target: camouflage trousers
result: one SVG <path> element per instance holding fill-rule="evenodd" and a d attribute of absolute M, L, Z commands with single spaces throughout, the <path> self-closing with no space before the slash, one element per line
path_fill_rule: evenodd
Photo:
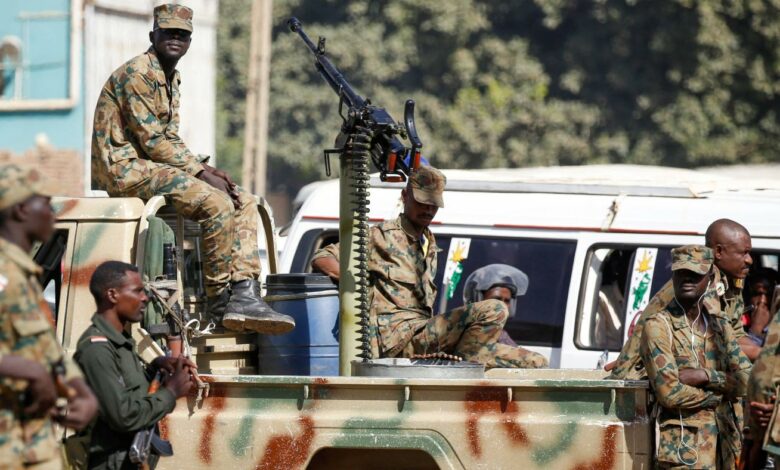
<path fill-rule="evenodd" d="M 512 368 L 540 368 L 548 366 L 548 361 L 544 356 L 518 346 L 509 346 L 498 342 L 500 336 L 508 317 L 507 307 L 499 300 L 486 300 L 468 305 L 431 317 L 412 338 L 404 353 L 419 354 L 442 352 L 458 355 L 469 361 L 485 364 L 489 368 L 501 367 Z"/>
<path fill-rule="evenodd" d="M 159 195 L 164 196 L 182 216 L 198 222 L 202 230 L 203 271 L 207 296 L 218 295 L 229 283 L 247 279 L 260 279 L 260 264 L 257 240 L 259 215 L 254 197 L 239 187 L 240 207 L 235 209 L 230 195 L 177 168 L 143 159 L 131 159 L 115 163 L 110 168 L 115 184 L 107 190 L 111 196 L 136 197 L 146 200 Z"/>

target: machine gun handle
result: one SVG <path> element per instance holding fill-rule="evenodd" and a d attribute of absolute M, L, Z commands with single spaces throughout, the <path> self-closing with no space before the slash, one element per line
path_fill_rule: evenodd
<path fill-rule="evenodd" d="M 409 140 L 412 145 L 410 151 L 410 169 L 414 170 L 418 168 L 420 164 L 421 156 L 422 142 L 417 132 L 414 116 L 415 101 L 410 99 L 406 101 L 404 111 L 404 123 Z"/>

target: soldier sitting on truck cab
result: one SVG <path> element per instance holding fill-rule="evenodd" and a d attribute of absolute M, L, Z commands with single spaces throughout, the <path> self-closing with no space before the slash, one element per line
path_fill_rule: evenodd
<path fill-rule="evenodd" d="M 447 178 L 438 170 L 429 166 L 421 166 L 410 175 L 408 183 L 401 193 L 404 209 L 397 219 L 384 222 L 371 228 L 369 246 L 369 276 L 371 287 L 370 313 L 372 357 L 400 357 L 441 352 L 458 355 L 469 361 L 479 362 L 489 367 L 515 367 L 532 368 L 547 367 L 548 361 L 543 356 L 525 349 L 501 344 L 498 341 L 508 317 L 507 305 L 497 300 L 487 300 L 471 304 L 437 315 L 432 314 L 437 289 L 434 283 L 437 266 L 437 248 L 435 238 L 429 227 L 439 208 L 444 207 L 443 194 Z M 312 262 L 312 268 L 339 281 L 339 246 L 334 244 L 317 251 Z"/>
<path fill-rule="evenodd" d="M 258 213 L 254 196 L 234 184 L 227 174 L 207 164 L 208 157 L 194 155 L 178 135 L 179 119 L 179 73 L 175 67 L 190 47 L 193 10 L 181 5 L 169 4 L 155 7 L 153 30 L 148 34 L 152 45 L 147 51 L 122 65 L 110 76 L 102 90 L 95 110 L 92 143 L 92 173 L 95 186 L 108 192 L 112 196 L 147 199 L 163 194 L 179 213 L 198 222 L 203 230 L 204 258 L 203 267 L 209 314 L 231 330 L 276 334 L 289 332 L 296 325 L 291 317 L 274 311 L 261 299 L 259 282 L 261 268 L 257 243 Z"/>

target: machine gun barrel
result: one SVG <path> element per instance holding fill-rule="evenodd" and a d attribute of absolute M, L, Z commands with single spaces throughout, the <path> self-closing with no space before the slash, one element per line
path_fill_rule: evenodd
<path fill-rule="evenodd" d="M 298 34 L 313 54 L 315 58 L 315 67 L 323 78 L 330 86 L 346 103 L 351 108 L 362 108 L 367 104 L 365 99 L 359 95 L 325 54 L 324 46 L 325 42 L 324 38 L 320 38 L 318 45 L 315 45 L 304 31 L 301 23 L 297 18 L 293 17 L 288 20 L 288 25 L 292 31 Z"/>
<path fill-rule="evenodd" d="M 300 21 L 293 17 L 288 20 L 289 29 L 299 35 L 315 57 L 315 68 L 340 98 L 340 105 L 346 103 L 350 114 L 360 121 L 361 125 L 370 129 L 372 138 L 371 145 L 371 158 L 379 171 L 381 180 L 403 181 L 408 174 L 419 165 L 422 143 L 417 134 L 414 122 L 414 101 L 408 100 L 405 107 L 405 117 L 403 125 L 398 124 L 385 109 L 371 104 L 370 100 L 363 98 L 349 83 L 344 76 L 325 54 L 325 38 L 320 37 L 318 44 L 314 44 L 305 32 Z M 408 138 L 412 144 L 410 149 L 397 137 Z M 413 160 L 408 164 L 403 160 L 410 154 Z M 346 125 L 347 118 L 342 115 Z M 326 162 L 326 170 L 330 166 Z M 326 150 L 326 155 L 332 151 Z"/>

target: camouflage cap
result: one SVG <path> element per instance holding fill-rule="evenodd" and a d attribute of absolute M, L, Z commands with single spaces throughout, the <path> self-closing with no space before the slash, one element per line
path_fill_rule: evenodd
<path fill-rule="evenodd" d="M 434 205 L 440 208 L 444 208 L 443 193 L 446 183 L 446 178 L 442 172 L 437 169 L 430 166 L 424 165 L 414 170 L 409 178 L 409 185 L 412 190 L 413 198 L 420 203 Z"/>
<path fill-rule="evenodd" d="M 686 269 L 702 275 L 707 274 L 710 270 L 714 262 L 714 258 L 712 250 L 706 246 L 698 245 L 687 245 L 672 249 L 672 270 L 674 271 L 682 269 Z"/>
<path fill-rule="evenodd" d="M 172 4 L 163 4 L 154 8 L 154 29 L 179 29 L 193 32 L 192 24 L 193 10 L 182 5 Z"/>
<path fill-rule="evenodd" d="M 30 166 L 14 163 L 2 163 L 0 166 L 0 210 L 5 209 L 25 200 L 34 195 L 53 196 L 52 192 L 43 174 L 38 170 Z"/>

